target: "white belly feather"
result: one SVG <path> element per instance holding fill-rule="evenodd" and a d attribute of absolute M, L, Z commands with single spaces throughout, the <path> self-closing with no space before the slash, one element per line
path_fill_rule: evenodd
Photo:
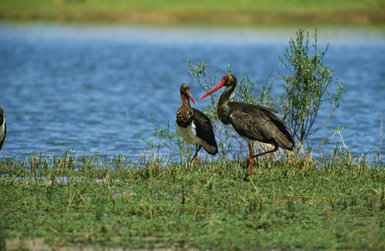
<path fill-rule="evenodd" d="M 201 140 L 196 135 L 196 127 L 194 123 L 193 121 L 190 125 L 185 128 L 180 126 L 177 123 L 177 128 L 180 134 L 187 143 L 196 145 L 197 143 L 198 145 Z"/>
<path fill-rule="evenodd" d="M 177 124 L 176 126 L 178 131 L 185 141 L 190 144 L 197 145 L 201 145 L 204 149 L 208 151 L 208 152 L 215 153 L 216 151 L 215 147 L 208 144 L 203 140 L 196 135 L 196 127 L 193 121 L 190 125 L 185 128 L 180 126 Z"/>

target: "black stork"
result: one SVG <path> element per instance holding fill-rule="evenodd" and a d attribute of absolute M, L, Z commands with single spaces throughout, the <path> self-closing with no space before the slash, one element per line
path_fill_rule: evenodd
<path fill-rule="evenodd" d="M 4 142 L 6 135 L 6 123 L 5 119 L 3 115 L 3 110 L 0 105 L 0 151 L 2 148 L 2 146 Z"/>
<path fill-rule="evenodd" d="M 203 147 L 209 154 L 214 155 L 218 152 L 217 144 L 215 138 L 212 125 L 210 119 L 204 114 L 198 110 L 191 107 L 190 104 L 189 98 L 196 104 L 189 90 L 189 84 L 182 84 L 180 87 L 180 93 L 182 101 L 182 104 L 178 110 L 176 116 L 177 129 L 181 135 L 187 143 L 196 145 L 196 151 L 194 156 L 190 161 L 196 160 L 199 150 Z"/>
<path fill-rule="evenodd" d="M 291 151 L 295 145 L 292 135 L 290 134 L 283 121 L 274 115 L 275 110 L 259 105 L 250 104 L 241 102 L 233 102 L 229 101 L 230 96 L 236 88 L 237 80 L 233 74 L 226 74 L 218 84 L 207 93 L 200 98 L 200 100 L 210 95 L 222 87 L 226 86 L 226 88 L 221 95 L 218 103 L 217 112 L 219 119 L 225 124 L 231 124 L 237 133 L 247 141 L 249 150 L 249 155 L 248 164 L 250 164 L 251 172 L 251 177 L 253 174 L 253 159 L 260 156 L 277 151 L 280 147 Z M 270 144 L 274 146 L 274 149 L 269 151 L 254 155 L 252 150 L 251 141 L 258 141 Z"/>

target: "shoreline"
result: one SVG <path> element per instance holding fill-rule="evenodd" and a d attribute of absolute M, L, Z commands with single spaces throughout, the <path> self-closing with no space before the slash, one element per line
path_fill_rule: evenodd
<path fill-rule="evenodd" d="M 148 0 L 138 2 L 130 1 L 120 1 L 112 3 L 104 0 L 97 1 L 87 0 L 59 0 L 51 1 L 37 0 L 31 1 L 16 0 L 7 2 L 0 2 L 0 21 L 34 21 L 76 23 L 103 23 L 126 24 L 164 25 L 225 26 L 241 27 L 260 26 L 339 26 L 356 27 L 385 26 L 385 6 L 379 1 L 362 1 L 358 3 L 345 0 L 338 3 L 327 1 L 321 3 L 304 0 L 294 4 L 275 0 L 270 3 L 260 0 L 249 2 L 239 2 L 232 0 L 218 3 L 214 1 L 199 3 L 188 0 L 173 2 L 166 0 L 161 3 L 154 3 Z"/>

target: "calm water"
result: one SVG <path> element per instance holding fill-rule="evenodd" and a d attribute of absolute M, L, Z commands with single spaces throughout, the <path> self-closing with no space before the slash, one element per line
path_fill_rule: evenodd
<path fill-rule="evenodd" d="M 158 126 L 175 125 L 175 112 L 180 105 L 179 87 L 182 82 L 190 83 L 192 93 L 197 100 L 205 92 L 192 79 L 188 71 L 187 58 L 194 62 L 206 60 L 210 71 L 215 68 L 219 70 L 219 77 L 225 72 L 225 67 L 231 62 L 233 71 L 237 76 L 247 71 L 251 79 L 262 85 L 266 81 L 269 71 L 281 69 L 278 59 L 290 38 L 295 35 L 295 29 L 249 29 L 224 30 L 189 28 L 168 28 L 96 25 L 22 24 L 0 23 L 0 105 L 4 108 L 8 126 L 8 136 L 0 156 L 21 158 L 33 153 L 60 154 L 68 150 L 79 153 L 109 155 L 123 154 L 135 161 L 148 147 L 139 137 L 155 140 L 150 118 L 151 114 Z M 329 127 L 343 127 L 342 133 L 346 144 L 354 154 L 371 153 L 379 149 L 381 120 L 385 119 L 385 30 L 333 29 L 320 29 L 319 34 L 321 44 L 330 44 L 325 63 L 335 69 L 335 74 L 346 86 L 347 91 L 343 98 L 342 106 L 329 121 Z M 329 151 L 334 144 L 340 144 L 340 140 L 324 129 L 311 138 L 313 144 L 323 138 L 328 139 L 322 149 Z M 273 93 L 279 94 L 281 90 L 277 81 Z M 201 110 L 205 102 L 198 102 L 197 108 Z M 326 116 L 326 109 L 319 114 L 322 118 Z M 384 143 L 382 147 L 382 158 L 385 153 Z"/>

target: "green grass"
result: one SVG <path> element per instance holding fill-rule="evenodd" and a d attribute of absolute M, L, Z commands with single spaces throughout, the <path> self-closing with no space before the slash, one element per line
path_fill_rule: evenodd
<path fill-rule="evenodd" d="M 0 19 L 7 20 L 37 20 L 83 22 L 118 22 L 141 23 L 172 24 L 212 24 L 235 25 L 296 25 L 300 24 L 323 25 L 383 25 L 385 21 L 385 2 L 381 0 L 341 0 L 337 1 L 331 0 L 316 1 L 310 0 L 246 0 L 242 1 L 234 0 L 208 0 L 204 1 L 186 0 L 131 0 L 127 1 L 121 0 L 112 1 L 106 0 L 0 0 Z"/>
<path fill-rule="evenodd" d="M 0 160 L 0 233 L 4 245 L 18 236 L 21 240 L 18 248 L 24 248 L 23 239 L 43 239 L 48 246 L 55 247 L 87 246 L 96 247 L 150 248 L 165 247 L 173 248 L 228 249 L 287 248 L 322 249 L 385 249 L 385 167 L 354 160 L 349 155 L 336 152 L 332 157 L 315 160 L 305 156 L 299 157 L 293 154 L 278 159 L 270 158 L 261 159 L 256 169 L 254 177 L 250 179 L 244 160 L 237 161 L 223 160 L 212 162 L 205 160 L 195 165 L 188 163 L 149 159 L 133 163 L 127 162 L 122 156 L 119 160 L 107 161 L 97 157 L 77 159 L 68 155 L 47 158 L 34 156 L 23 161 Z"/>

